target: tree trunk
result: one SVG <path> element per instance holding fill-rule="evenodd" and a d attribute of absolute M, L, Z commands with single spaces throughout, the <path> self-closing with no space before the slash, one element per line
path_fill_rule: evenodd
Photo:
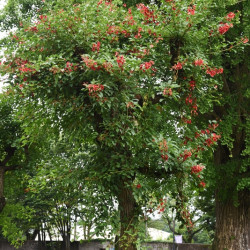
<path fill-rule="evenodd" d="M 5 172 L 3 167 L 0 167 L 0 211 L 1 213 L 6 203 L 5 201 L 4 192 L 4 172 Z"/>
<path fill-rule="evenodd" d="M 250 248 L 250 210 L 250 191 L 246 187 L 241 191 L 237 191 L 237 184 L 241 174 L 239 171 L 241 162 L 240 157 L 241 150 L 236 150 L 241 147 L 241 143 L 244 143 L 244 140 L 239 141 L 235 140 L 233 151 L 233 156 L 234 162 L 229 156 L 229 150 L 220 144 L 215 152 L 214 159 L 216 168 L 220 171 L 224 171 L 219 175 L 224 176 L 217 182 L 216 201 L 216 225 L 215 236 L 213 244 L 213 250 L 249 250 Z M 232 167 L 232 164 L 235 164 L 233 175 L 227 175 L 227 166 Z M 235 201 L 235 195 L 237 192 L 237 198 Z M 223 199 L 222 192 L 225 196 Z M 235 203 L 238 203 L 237 207 Z"/>
<path fill-rule="evenodd" d="M 138 219 L 140 212 L 140 210 L 134 198 L 132 190 L 132 181 L 131 179 L 127 179 L 125 180 L 121 180 L 119 190 L 118 197 L 120 216 L 120 236 L 117 243 L 116 250 L 136 250 L 136 241 L 138 237 L 137 229 L 138 223 Z"/>
<path fill-rule="evenodd" d="M 232 200 L 228 200 L 227 202 L 222 202 L 216 199 L 216 231 L 213 248 L 215 250 L 246 250 L 250 249 L 249 241 L 250 239 L 250 198 L 249 191 L 245 191 L 240 194 L 239 201 L 240 202 L 239 206 L 235 207 Z"/>

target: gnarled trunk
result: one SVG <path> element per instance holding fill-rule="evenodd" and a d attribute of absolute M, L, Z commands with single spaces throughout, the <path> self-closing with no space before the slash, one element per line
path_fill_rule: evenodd
<path fill-rule="evenodd" d="M 120 224 L 121 222 L 120 231 L 120 236 L 117 243 L 116 248 L 116 250 L 136 250 L 136 241 L 138 237 L 137 227 L 138 223 L 138 217 L 140 213 L 140 210 L 134 198 L 132 190 L 132 180 L 128 179 L 124 180 L 121 180 L 120 185 L 118 196 L 119 207 L 120 215 Z"/>
<path fill-rule="evenodd" d="M 231 199 L 226 202 L 222 202 L 216 199 L 216 231 L 213 248 L 215 250 L 246 250 L 250 249 L 249 241 L 250 239 L 250 196 L 249 191 L 245 191 L 240 194 L 239 199 L 240 204 L 236 207 Z"/>

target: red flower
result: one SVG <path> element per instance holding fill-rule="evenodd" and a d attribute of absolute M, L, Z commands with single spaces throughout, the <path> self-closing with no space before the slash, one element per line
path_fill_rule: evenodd
<path fill-rule="evenodd" d="M 187 106 L 188 105 L 193 103 L 193 99 L 191 94 L 190 94 L 186 97 L 185 101 Z"/>
<path fill-rule="evenodd" d="M 212 135 L 212 139 L 215 143 L 218 139 L 220 139 L 221 136 L 214 133 Z"/>
<path fill-rule="evenodd" d="M 222 34 L 226 33 L 229 29 L 229 28 L 234 26 L 233 25 L 231 22 L 230 24 L 226 23 L 222 23 L 221 26 L 219 26 L 218 30 L 220 34 Z"/>
<path fill-rule="evenodd" d="M 204 64 L 204 61 L 201 59 L 197 59 L 197 61 L 196 59 L 194 63 L 195 65 L 196 66 L 200 66 Z"/>
<path fill-rule="evenodd" d="M 163 92 L 163 96 L 164 95 L 172 96 L 173 93 L 171 88 L 165 88 Z"/>
<path fill-rule="evenodd" d="M 165 161 L 169 160 L 168 159 L 168 155 L 161 155 L 161 158 Z"/>
<path fill-rule="evenodd" d="M 144 73 L 145 71 L 146 70 L 147 70 L 151 68 L 154 63 L 154 61 L 148 61 L 150 62 L 146 62 L 140 65 L 140 71 L 141 69 Z"/>
<path fill-rule="evenodd" d="M 213 77 L 217 74 L 222 74 L 223 72 L 223 68 L 218 68 L 220 69 L 215 68 L 213 69 L 208 67 L 206 71 L 206 73 L 210 75 L 212 77 Z"/>
<path fill-rule="evenodd" d="M 136 188 L 139 189 L 141 188 L 141 184 L 137 184 Z"/>
<path fill-rule="evenodd" d="M 100 92 L 104 90 L 104 85 L 98 84 L 88 84 L 84 83 L 83 85 L 85 85 L 88 89 L 89 93 L 89 97 L 90 96 L 97 99 L 98 101 L 99 99 L 99 97 L 97 92 Z"/>
<path fill-rule="evenodd" d="M 188 15 L 195 15 L 195 10 L 196 6 L 194 4 L 193 7 L 188 7 L 188 11 L 187 9 Z"/>
<path fill-rule="evenodd" d="M 195 86 L 195 81 L 191 80 L 190 82 L 189 80 L 189 85 L 191 90 L 195 90 L 194 89 L 196 85 Z"/>
<path fill-rule="evenodd" d="M 196 174 L 202 171 L 204 167 L 199 165 L 196 165 L 192 167 L 191 170 L 191 174 Z"/>
<path fill-rule="evenodd" d="M 124 56 L 120 55 L 122 56 L 117 55 L 117 59 L 116 60 L 118 64 L 118 66 L 122 69 L 123 69 L 123 65 L 125 62 Z"/>
<path fill-rule="evenodd" d="M 200 136 L 201 135 L 197 132 L 195 132 L 195 138 L 199 138 Z"/>
<path fill-rule="evenodd" d="M 241 39 L 243 43 L 246 43 L 250 40 L 246 37 Z"/>
<path fill-rule="evenodd" d="M 182 69 L 182 64 L 179 62 L 172 67 L 172 68 L 176 70 L 178 70 Z"/>
<path fill-rule="evenodd" d="M 236 15 L 232 12 L 231 12 L 227 14 L 226 19 L 226 20 L 231 21 L 235 16 Z"/>
<path fill-rule="evenodd" d="M 182 154 L 179 155 L 182 157 L 183 157 L 183 161 L 184 161 L 188 158 L 192 156 L 192 155 L 191 151 L 186 150 L 184 151 L 184 155 Z"/>
<path fill-rule="evenodd" d="M 205 188 L 206 184 L 205 182 L 201 181 L 199 184 L 199 186 Z"/>
<path fill-rule="evenodd" d="M 92 47 L 92 51 L 95 51 L 99 52 L 100 47 L 101 43 L 98 41 L 97 43 L 93 43 Z"/>
<path fill-rule="evenodd" d="M 207 146 L 211 146 L 213 143 L 213 141 L 209 138 L 207 139 L 206 139 L 205 143 Z"/>

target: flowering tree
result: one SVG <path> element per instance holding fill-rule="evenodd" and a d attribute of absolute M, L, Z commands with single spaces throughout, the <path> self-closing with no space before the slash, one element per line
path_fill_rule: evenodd
<path fill-rule="evenodd" d="M 223 74 L 222 62 L 220 56 L 221 50 L 227 49 L 228 44 L 222 42 L 227 31 L 233 28 L 233 23 L 239 19 L 239 14 L 229 13 L 216 16 L 211 14 L 210 1 L 199 1 L 195 3 L 187 1 L 159 1 L 154 5 L 138 4 L 130 8 L 120 1 L 58 1 L 52 4 L 47 3 L 42 11 L 33 21 L 23 21 L 20 28 L 6 41 L 7 48 L 1 67 L 2 72 L 9 75 L 9 82 L 16 94 L 20 98 L 28 127 L 26 131 L 29 136 L 36 136 L 45 119 L 42 114 L 49 112 L 57 115 L 55 120 L 58 126 L 69 131 L 75 136 L 82 139 L 92 158 L 84 163 L 85 169 L 89 174 L 88 179 L 101 185 L 117 200 L 120 214 L 120 237 L 117 245 L 119 249 L 136 249 L 137 226 L 142 214 L 141 208 L 150 197 L 144 194 L 150 193 L 155 195 L 164 190 L 177 192 L 181 203 L 185 204 L 185 178 L 191 179 L 197 188 L 204 188 L 206 184 L 199 174 L 202 170 L 201 161 L 203 153 L 217 143 L 221 136 L 215 132 L 220 120 L 212 119 L 204 119 L 204 115 L 211 111 L 215 103 L 219 103 L 219 90 L 224 87 L 219 77 Z M 239 37 L 231 44 L 240 46 L 247 41 Z M 43 108 L 46 112 L 34 112 L 36 105 Z"/>

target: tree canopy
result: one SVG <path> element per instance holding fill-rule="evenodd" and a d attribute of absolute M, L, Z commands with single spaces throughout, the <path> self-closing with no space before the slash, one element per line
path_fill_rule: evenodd
<path fill-rule="evenodd" d="M 48 132 L 56 133 L 58 138 L 65 135 L 71 147 L 81 149 L 82 178 L 110 195 L 112 201 L 117 202 L 120 215 L 120 237 L 117 243 L 119 249 L 135 249 L 137 238 L 137 225 L 143 217 L 142 207 L 151 206 L 150 201 L 156 197 L 158 201 L 168 193 L 176 197 L 179 216 L 188 224 L 190 220 L 189 216 L 185 216 L 186 204 L 190 190 L 201 191 L 207 186 L 202 176 L 205 163 L 213 158 L 212 150 L 222 136 L 221 144 L 233 149 L 233 143 L 246 138 L 233 139 L 231 123 L 236 125 L 235 115 L 227 116 L 216 112 L 224 106 L 230 115 L 236 113 L 234 101 L 227 109 L 228 100 L 234 95 L 224 95 L 229 71 L 225 59 L 231 51 L 243 51 L 248 40 L 242 32 L 234 33 L 235 26 L 242 23 L 244 11 L 232 12 L 225 8 L 217 9 L 222 4 L 211 1 L 158 1 L 147 4 L 117 1 L 58 1 L 39 3 L 39 11 L 27 18 L 31 11 L 37 12 L 37 8 L 26 1 L 18 2 L 26 11 L 17 16 L 18 22 L 12 19 L 4 25 L 14 24 L 19 27 L 2 43 L 6 48 L 1 68 L 2 74 L 8 74 L 8 82 L 15 99 L 18 110 L 17 115 L 21 121 L 25 133 L 22 138 L 24 144 L 28 143 L 33 145 Z M 240 178 L 238 187 L 247 188 L 247 179 Z M 53 168 L 58 170 L 65 165 L 58 159 L 59 165 L 53 164 Z M 210 176 L 216 175 L 217 168 L 210 171 Z M 228 33 L 232 34 L 232 40 L 225 37 Z M 246 172 L 245 164 L 239 172 Z M 240 117 L 247 118 L 244 111 Z M 66 156 L 65 151 L 59 158 Z M 54 153 L 52 159 L 57 159 Z"/>

